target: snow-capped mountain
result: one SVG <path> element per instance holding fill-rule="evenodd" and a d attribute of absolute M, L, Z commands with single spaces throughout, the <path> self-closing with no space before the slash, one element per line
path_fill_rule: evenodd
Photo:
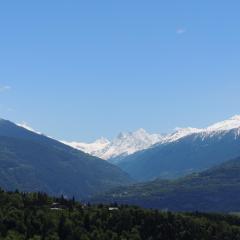
<path fill-rule="evenodd" d="M 139 129 L 138 131 L 125 133 L 120 133 L 117 138 L 114 139 L 102 152 L 101 158 L 105 159 L 116 158 L 116 157 L 129 155 L 141 150 L 146 149 L 153 145 L 162 141 L 165 137 L 159 134 L 151 134 L 147 132 L 147 131 L 143 129 Z"/>
<path fill-rule="evenodd" d="M 151 134 L 143 129 L 140 129 L 134 132 L 123 132 L 118 135 L 113 141 L 109 141 L 108 139 L 102 138 L 92 143 L 74 142 L 69 142 L 63 141 L 63 143 L 90 154 L 101 158 L 106 160 L 112 158 L 129 155 L 141 150 L 146 149 L 155 144 L 164 141 L 164 136 L 157 134 Z"/>
<path fill-rule="evenodd" d="M 107 139 L 102 137 L 102 138 L 99 139 L 91 143 L 75 142 L 70 142 L 62 141 L 62 143 L 63 143 L 77 149 L 85 152 L 92 155 L 100 157 L 101 153 L 102 153 L 103 149 L 107 148 L 111 142 Z"/>
<path fill-rule="evenodd" d="M 197 134 L 202 137 L 203 140 L 206 136 L 223 135 L 226 133 L 231 130 L 236 129 L 236 133 L 240 132 L 240 115 L 236 115 L 227 120 L 222 121 L 209 126 L 210 127 L 202 128 L 190 128 L 192 127 L 184 128 L 176 128 L 175 132 L 171 134 L 165 135 L 161 143 L 167 143 L 177 141 L 185 137 L 193 134 Z"/>
<path fill-rule="evenodd" d="M 178 140 L 189 135 L 202 132 L 204 130 L 202 129 L 188 127 L 186 128 L 176 128 L 174 132 L 170 134 L 166 135 L 165 134 L 165 138 L 164 136 L 162 143 L 161 141 L 160 144 L 163 143 L 173 142 Z"/>
<path fill-rule="evenodd" d="M 164 135 L 158 134 L 151 134 L 142 129 L 134 132 L 120 133 L 116 138 L 111 141 L 107 139 L 102 138 L 92 143 L 72 142 L 63 142 L 66 144 L 95 156 L 105 159 L 115 164 L 129 174 L 134 179 L 141 181 L 151 180 L 159 177 L 166 178 L 173 178 L 194 172 L 203 170 L 230 159 L 240 156 L 240 115 L 237 115 L 227 120 L 216 123 L 205 128 L 178 128 L 172 133 Z M 35 131 L 26 124 L 22 124 L 21 126 L 30 130 Z"/>
<path fill-rule="evenodd" d="M 155 146 L 157 144 L 164 144 L 172 142 L 177 141 L 185 137 L 193 134 L 197 134 L 203 138 L 203 139 L 208 136 L 212 136 L 218 134 L 223 134 L 228 131 L 233 129 L 237 129 L 236 134 L 240 134 L 240 115 L 236 115 L 236 116 L 224 121 L 216 123 L 208 127 L 202 129 L 189 127 L 185 128 L 176 128 L 173 133 L 162 135 L 164 134 L 149 134 L 145 129 L 140 129 L 134 132 L 124 132 L 119 134 L 115 139 L 111 141 L 105 138 L 102 138 L 91 143 L 77 142 L 71 142 L 61 141 L 64 143 L 73 147 L 77 149 L 106 160 L 121 157 L 127 156 L 139 151 Z"/>
<path fill-rule="evenodd" d="M 127 156 L 139 151 L 144 150 L 159 144 L 164 144 L 172 142 L 178 141 L 185 137 L 193 134 L 197 134 L 203 139 L 209 136 L 213 136 L 217 135 L 221 136 L 233 129 L 236 129 L 235 136 L 240 135 L 240 115 L 237 115 L 227 120 L 216 123 L 208 127 L 202 129 L 189 127 L 185 128 L 176 128 L 173 133 L 162 135 L 164 134 L 149 134 L 145 129 L 140 129 L 134 132 L 123 132 L 119 134 L 116 138 L 111 141 L 105 138 L 101 138 L 91 143 L 78 142 L 74 141 L 75 142 L 60 141 L 63 143 L 77 149 L 106 160 L 111 159 L 116 159 L 116 162 L 123 157 Z M 17 125 L 39 134 L 43 134 L 40 132 L 35 130 L 25 123 Z"/>
<path fill-rule="evenodd" d="M 234 129 L 240 128 L 240 115 L 236 115 L 231 118 L 227 120 L 220 122 L 214 124 L 205 129 L 206 132 L 221 131 L 226 131 Z"/>
<path fill-rule="evenodd" d="M 214 166 L 223 162 L 240 156 L 240 116 L 235 116 L 229 119 L 212 125 L 206 128 L 200 129 L 181 129 L 171 135 L 167 135 L 164 142 L 153 146 L 147 149 L 125 157 L 114 163 L 120 167 L 134 178 L 143 181 L 154 179 L 159 177 L 164 178 L 175 178 L 193 172 L 197 172 Z"/>

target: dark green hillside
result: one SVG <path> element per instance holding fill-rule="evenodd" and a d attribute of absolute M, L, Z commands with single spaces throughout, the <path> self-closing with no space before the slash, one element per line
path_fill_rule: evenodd
<path fill-rule="evenodd" d="M 71 148 L 59 142 L 42 135 L 36 134 L 18 126 L 8 121 L 0 120 L 0 186 L 10 190 L 18 189 L 22 191 L 43 191 L 52 194 L 63 194 L 67 196 L 75 196 L 78 198 L 84 198 L 120 185 L 129 183 L 131 181 L 127 174 L 117 167 L 112 165 L 107 162 Z"/>
<path fill-rule="evenodd" d="M 202 211 L 207 211 L 236 212 L 240 211 L 240 158 L 229 161 L 223 164 L 201 173 L 193 174 L 186 177 L 175 180 L 163 181 L 165 180 L 156 180 L 151 182 L 139 184 L 127 187 L 121 187 L 114 190 L 103 196 L 98 197 L 98 201 L 126 203 L 139 205 L 145 207 L 151 208 L 166 209 L 178 211 L 193 211 L 197 210 Z"/>
<path fill-rule="evenodd" d="M 240 240 L 240 217 L 231 215 L 207 214 L 196 213 L 186 214 L 176 214 L 169 212 L 161 212 L 141 209 L 137 207 L 123 206 L 107 206 L 103 205 L 93 206 L 80 204 L 73 199 L 67 200 L 63 198 L 51 198 L 42 193 L 35 193 L 25 194 L 0 191 L 0 239 L 3 240 L 189 240 L 215 240 Z"/>

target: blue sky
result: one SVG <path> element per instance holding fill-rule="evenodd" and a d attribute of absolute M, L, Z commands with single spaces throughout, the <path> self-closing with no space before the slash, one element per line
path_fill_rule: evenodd
<path fill-rule="evenodd" d="M 195 1 L 186 0 L 158 1 L 127 0 L 115 1 L 64 1 L 60 0 L 24 1 L 13 0 L 0 2 L 0 116 L 16 122 L 25 122 L 37 129 L 50 135 L 61 139 L 90 141 L 101 136 L 112 138 L 120 131 L 134 130 L 142 127 L 151 132 L 168 132 L 173 128 L 186 126 L 203 127 L 218 120 L 222 120 L 236 114 L 240 114 L 240 44 L 240 2 L 236 0 L 230 1 L 209 0 Z"/>

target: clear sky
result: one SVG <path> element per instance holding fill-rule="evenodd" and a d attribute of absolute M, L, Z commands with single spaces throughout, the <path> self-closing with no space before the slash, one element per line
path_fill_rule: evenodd
<path fill-rule="evenodd" d="M 33 127 L 47 134 L 61 139 L 90 141 L 101 136 L 112 138 L 120 131 L 136 130 L 141 127 L 151 132 L 169 132 L 172 128 L 189 126 L 202 127 L 240 113 L 240 1 L 208 0 L 195 1 L 191 0 L 143 0 L 123 0 L 119 1 L 107 0 L 82 1 L 45 0 L 38 1 L 26 0 L 12 0 L 0 2 L 0 116 L 16 122 L 26 122 Z"/>

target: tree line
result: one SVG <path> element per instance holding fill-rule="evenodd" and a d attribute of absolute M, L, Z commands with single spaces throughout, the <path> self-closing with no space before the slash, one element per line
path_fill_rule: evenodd
<path fill-rule="evenodd" d="M 0 190 L 0 240 L 156 240 L 218 240 L 222 239 L 227 240 L 240 240 L 240 219 L 238 216 L 225 214 L 189 213 L 173 213 L 165 211 L 149 210 L 133 206 L 122 205 L 118 206 L 116 203 L 111 205 L 95 205 L 85 204 L 78 202 L 73 198 L 67 199 L 62 196 L 58 198 L 51 197 L 44 193 L 33 193 L 7 192 Z"/>

